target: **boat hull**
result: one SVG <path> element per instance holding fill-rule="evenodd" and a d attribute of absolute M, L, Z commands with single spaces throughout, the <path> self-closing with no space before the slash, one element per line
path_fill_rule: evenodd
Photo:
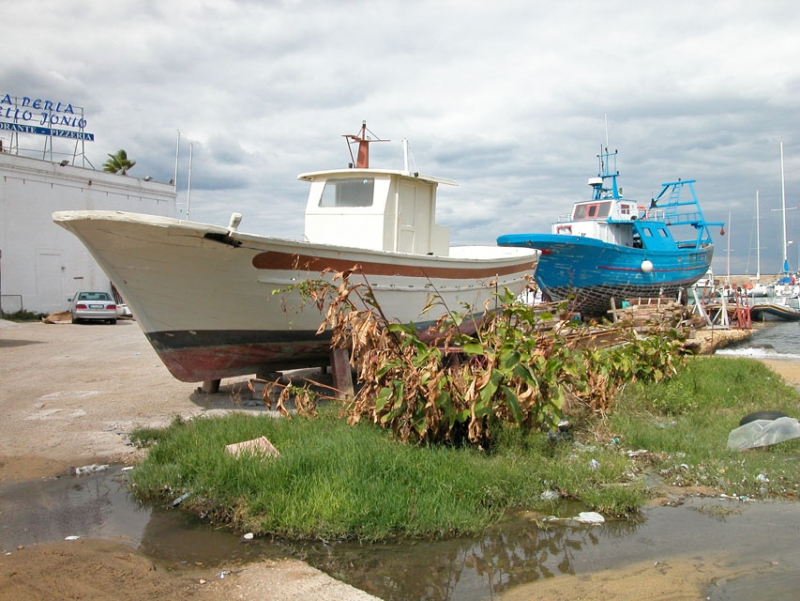
<path fill-rule="evenodd" d="M 754 321 L 760 321 L 764 322 L 771 321 L 800 321 L 800 310 L 787 306 L 775 303 L 757 303 L 750 306 L 751 319 Z"/>
<path fill-rule="evenodd" d="M 672 250 L 650 250 L 610 244 L 593 238 L 561 234 L 522 234 L 501 236 L 498 240 L 498 245 L 534 248 L 542 251 L 534 277 L 544 293 L 553 301 L 570 301 L 574 311 L 587 315 L 605 315 L 610 308 L 612 297 L 619 304 L 623 299 L 675 296 L 680 289 L 688 288 L 705 275 L 713 259 L 713 245 L 707 245 L 700 248 Z"/>
<path fill-rule="evenodd" d="M 78 236 L 129 305 L 140 327 L 170 372 L 182 381 L 207 381 L 233 376 L 328 364 L 330 353 L 330 335 L 317 334 L 323 319 L 316 307 L 305 306 L 298 291 L 286 288 L 308 280 L 333 278 L 326 270 L 337 272 L 359 266 L 359 273 L 351 277 L 351 283 L 368 282 L 387 318 L 402 323 L 412 323 L 423 332 L 448 310 L 463 313 L 468 305 L 476 315 L 482 314 L 484 302 L 506 287 L 515 292 L 521 291 L 536 268 L 538 253 L 529 250 L 480 247 L 456 249 L 447 257 L 384 252 L 309 243 L 240 233 L 217 226 L 114 211 L 66 211 L 53 214 L 54 221 Z M 442 302 L 423 315 L 419 314 L 435 294 Z"/>

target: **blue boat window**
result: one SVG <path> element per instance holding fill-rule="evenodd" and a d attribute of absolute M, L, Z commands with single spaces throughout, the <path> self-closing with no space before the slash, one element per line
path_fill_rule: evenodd
<path fill-rule="evenodd" d="M 319 204 L 320 207 L 367 207 L 373 205 L 374 187 L 374 178 L 352 178 L 350 179 L 340 179 L 328 180 L 325 185 Z"/>
<path fill-rule="evenodd" d="M 583 204 L 574 206 L 573 220 L 594 219 L 603 218 L 608 216 L 610 212 L 611 206 L 611 202 L 605 202 L 601 203 Z"/>
<path fill-rule="evenodd" d="M 654 236 L 653 235 L 651 229 L 648 227 L 643 227 L 642 230 L 645 236 L 650 237 Z"/>
<path fill-rule="evenodd" d="M 669 238 L 668 233 L 664 228 L 660 228 L 659 227 L 658 232 L 662 238 Z"/>

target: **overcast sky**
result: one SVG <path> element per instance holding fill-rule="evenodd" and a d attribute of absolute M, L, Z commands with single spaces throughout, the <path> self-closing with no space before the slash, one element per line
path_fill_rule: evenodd
<path fill-rule="evenodd" d="M 438 217 L 457 244 L 492 244 L 500 234 L 544 231 L 576 201 L 590 198 L 587 179 L 597 174 L 597 155 L 608 134 L 609 147 L 620 151 L 618 166 L 625 195 L 644 202 L 660 191 L 662 182 L 692 178 L 707 218 L 730 223 L 723 238 L 715 228 L 715 273 L 743 273 L 756 271 L 756 194 L 759 190 L 762 273 L 779 272 L 783 258 L 780 143 L 783 139 L 788 238 L 790 267 L 797 270 L 800 251 L 800 187 L 800 5 L 794 0 L 673 0 L 669 3 L 628 0 L 426 1 L 88 0 L 0 0 L 4 23 L 0 93 L 68 102 L 83 107 L 93 142 L 85 142 L 86 158 L 99 170 L 109 154 L 124 148 L 137 163 L 129 175 L 169 181 L 174 174 L 177 131 L 181 137 L 178 185 L 180 210 L 185 210 L 190 143 L 192 159 L 190 219 L 226 225 L 231 211 L 243 212 L 242 231 L 287 237 L 301 237 L 306 185 L 295 178 L 301 172 L 344 167 L 350 159 L 343 134 L 357 133 L 363 119 L 375 135 L 392 142 L 373 145 L 372 167 L 402 168 L 401 138 L 409 138 L 415 171 L 457 180 L 459 187 L 440 187 Z M 40 155 L 44 137 L 28 136 L 22 140 Z M 75 144 L 63 142 L 54 149 L 71 153 Z"/>

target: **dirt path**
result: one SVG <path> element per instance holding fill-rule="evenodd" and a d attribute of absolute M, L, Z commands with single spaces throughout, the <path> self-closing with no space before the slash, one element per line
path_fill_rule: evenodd
<path fill-rule="evenodd" d="M 233 410 L 231 391 L 245 386 L 246 378 L 223 381 L 219 394 L 205 395 L 196 392 L 197 384 L 179 382 L 169 374 L 134 321 L 120 321 L 115 326 L 30 323 L 18 324 L 0 320 L 0 492 L 4 482 L 61 475 L 76 467 L 99 463 L 134 463 L 137 454 L 124 435 L 136 426 L 159 426 L 168 424 L 177 414 L 185 418 Z M 292 560 L 208 569 L 199 566 L 175 571 L 153 562 L 128 545 L 113 541 L 79 540 L 2 550 L 0 557 L 0 598 L 18 601 L 80 599 L 84 601 L 199 598 L 213 601 L 232 599 L 285 601 L 297 599 L 367 601 L 375 598 L 336 580 L 301 562 Z M 230 570 L 228 578 L 220 579 L 217 574 Z"/>

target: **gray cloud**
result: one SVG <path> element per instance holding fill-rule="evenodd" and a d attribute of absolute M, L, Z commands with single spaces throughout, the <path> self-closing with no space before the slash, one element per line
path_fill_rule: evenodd
<path fill-rule="evenodd" d="M 668 180 L 693 179 L 708 218 L 731 223 L 730 256 L 727 238 L 718 238 L 714 270 L 725 273 L 729 256 L 732 272 L 755 271 L 755 193 L 761 194 L 762 270 L 777 271 L 783 255 L 779 143 L 784 143 L 787 207 L 800 205 L 800 142 L 796 104 L 800 85 L 798 12 L 789 0 L 760 2 L 675 0 L 668 8 L 630 0 L 534 2 L 304 1 L 122 1 L 114 3 L 34 0 L 26 3 L 4 3 L 6 56 L 0 68 L 5 93 L 59 98 L 83 107 L 96 142 L 86 144 L 87 157 L 98 168 L 109 154 L 123 147 L 138 162 L 133 174 L 168 181 L 174 176 L 176 132 L 181 132 L 178 184 L 181 203 L 186 197 L 189 143 L 193 150 L 191 218 L 225 224 L 231 211 L 244 212 L 243 230 L 275 235 L 301 236 L 305 188 L 296 173 L 344 166 L 350 160 L 342 134 L 356 132 L 363 118 L 376 134 L 393 142 L 374 146 L 373 166 L 401 167 L 400 138 L 409 138 L 417 171 L 460 180 L 459 188 L 441 187 L 439 216 L 457 243 L 492 243 L 499 234 L 544 229 L 575 201 L 588 197 L 587 178 L 597 173 L 596 156 L 608 133 L 610 148 L 620 148 L 619 167 L 625 194 L 646 201 Z M 800 211 L 789 210 L 786 221 L 793 268 L 800 259 Z"/>

